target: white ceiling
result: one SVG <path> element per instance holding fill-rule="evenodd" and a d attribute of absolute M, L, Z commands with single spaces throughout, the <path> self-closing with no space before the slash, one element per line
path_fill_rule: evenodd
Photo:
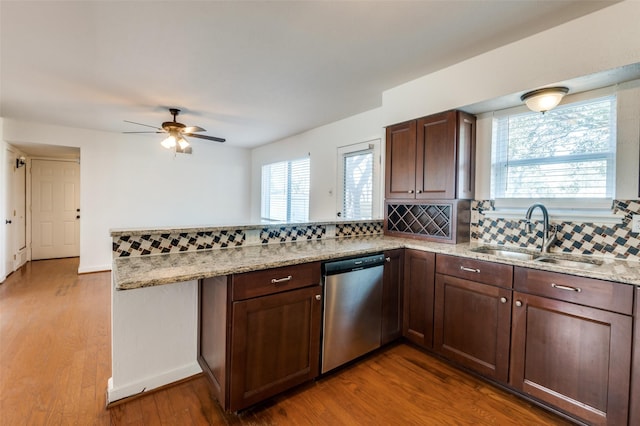
<path fill-rule="evenodd" d="M 122 120 L 157 125 L 170 119 L 168 107 L 182 108 L 181 122 L 206 128 L 209 135 L 225 137 L 228 145 L 239 147 L 258 146 L 380 106 L 382 92 L 397 85 L 615 3 L 611 1 L 555 0 L 465 1 L 191 1 L 0 1 L 0 117 L 115 132 L 146 130 Z"/>

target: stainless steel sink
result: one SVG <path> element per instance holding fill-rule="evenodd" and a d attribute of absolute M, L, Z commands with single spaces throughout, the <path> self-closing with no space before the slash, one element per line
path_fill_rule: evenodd
<path fill-rule="evenodd" d="M 595 259 L 570 259 L 555 257 L 539 257 L 534 261 L 538 262 L 554 264 L 560 266 L 564 266 L 574 268 L 582 269 L 586 268 L 588 269 L 597 268 L 601 266 L 603 262 L 599 260 Z"/>
<path fill-rule="evenodd" d="M 520 250 L 515 249 L 501 248 L 485 246 L 482 246 L 470 249 L 470 251 L 478 253 L 486 254 L 509 259 L 524 260 L 533 260 L 537 259 L 541 255 Z"/>

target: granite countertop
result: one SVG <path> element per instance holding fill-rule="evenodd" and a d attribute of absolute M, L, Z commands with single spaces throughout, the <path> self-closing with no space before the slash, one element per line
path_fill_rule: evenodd
<path fill-rule="evenodd" d="M 600 258 L 602 265 L 591 269 L 569 267 L 527 260 L 507 259 L 493 255 L 474 252 L 470 250 L 478 245 L 466 243 L 456 245 L 415 240 L 378 235 L 373 236 L 315 240 L 191 252 L 119 258 L 113 261 L 113 279 L 116 290 L 123 290 L 195 280 L 211 277 L 252 271 L 316 261 L 321 261 L 400 248 L 407 248 L 526 267 L 636 285 L 640 285 L 640 262 Z"/>

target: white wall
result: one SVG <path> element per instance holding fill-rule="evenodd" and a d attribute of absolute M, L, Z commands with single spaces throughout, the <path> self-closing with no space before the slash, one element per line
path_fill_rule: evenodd
<path fill-rule="evenodd" d="M 383 125 L 388 125 L 446 110 L 465 106 L 554 83 L 640 62 L 640 1 L 626 1 L 608 7 L 570 22 L 488 52 L 383 92 Z"/>
<path fill-rule="evenodd" d="M 260 210 L 260 168 L 263 164 L 297 158 L 311 152 L 312 169 L 311 173 L 310 220 L 335 220 L 336 199 L 328 191 L 335 188 L 336 165 L 335 147 L 374 138 L 381 138 L 384 154 L 384 127 L 389 125 L 451 109 L 459 108 L 561 81 L 640 62 L 640 1 L 626 1 L 502 47 L 385 91 L 382 95 L 382 107 L 279 141 L 254 149 L 252 155 L 251 211 L 253 220 L 259 219 Z M 627 91 L 621 95 L 621 110 L 625 117 L 620 120 L 621 132 L 618 136 L 618 161 L 616 198 L 637 198 L 638 162 L 638 130 L 633 127 L 634 114 L 637 109 L 636 92 Z M 491 121 L 489 115 L 480 115 L 477 132 L 476 199 L 488 199 L 490 194 L 491 134 Z M 385 176 L 383 162 L 380 175 Z"/>
<path fill-rule="evenodd" d="M 384 130 L 382 126 L 382 120 L 381 109 L 374 109 L 276 142 L 253 149 L 252 154 L 251 206 L 252 220 L 256 223 L 260 218 L 261 177 L 261 166 L 266 164 L 300 158 L 310 154 L 310 182 L 309 221 L 336 220 L 337 148 L 343 146 L 364 142 L 376 139 L 381 139 L 384 148 Z M 382 218 L 382 202 L 374 208 L 374 218 Z M 380 176 L 384 176 L 383 166 Z"/>
<path fill-rule="evenodd" d="M 81 211 L 80 272 L 111 269 L 111 228 L 226 224 L 249 221 L 250 199 L 247 189 L 250 185 L 250 150 L 229 147 L 208 141 L 193 141 L 194 151 L 193 155 L 174 155 L 160 146 L 157 138 L 96 131 L 26 122 L 5 118 L 3 122 L 3 137 L 9 143 L 32 143 L 79 147 L 81 159 Z"/>
<path fill-rule="evenodd" d="M 112 285 L 112 376 L 108 384 L 108 401 L 110 402 L 177 381 L 202 371 L 197 361 L 198 335 L 198 293 L 197 280 L 180 283 L 117 292 Z"/>

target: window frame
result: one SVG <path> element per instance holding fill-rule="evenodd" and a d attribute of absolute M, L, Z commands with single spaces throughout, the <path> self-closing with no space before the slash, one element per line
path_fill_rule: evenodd
<path fill-rule="evenodd" d="M 616 195 L 616 177 L 618 141 L 619 113 L 619 103 L 614 86 L 568 96 L 561 104 L 562 106 L 609 97 L 615 98 L 614 114 L 615 114 L 613 143 L 615 151 L 607 158 L 610 168 L 608 169 L 607 184 L 610 189 L 610 196 L 599 198 L 560 197 L 556 198 L 518 198 L 496 197 L 494 193 L 495 180 L 499 173 L 496 169 L 497 162 L 495 158 L 497 147 L 495 142 L 496 120 L 505 116 L 522 114 L 531 111 L 522 106 L 492 112 L 491 129 L 490 194 L 494 202 L 495 211 L 486 212 L 489 217 L 502 218 L 511 218 L 520 216 L 532 202 L 541 202 L 550 209 L 550 213 L 558 220 L 593 221 L 595 219 L 599 222 L 614 221 L 611 223 L 619 223 L 619 216 L 612 214 L 612 205 Z M 547 160 L 551 162 L 556 160 Z"/>
<path fill-rule="evenodd" d="M 310 156 L 306 156 L 289 160 L 277 161 L 261 165 L 261 187 L 260 210 L 260 219 L 262 223 L 301 223 L 309 221 L 309 211 L 311 183 L 311 165 Z M 268 198 L 266 197 L 265 182 L 265 167 L 270 166 L 278 165 L 285 164 L 286 168 L 285 173 L 287 193 L 285 200 L 285 219 L 278 219 L 269 217 L 265 217 L 265 202 L 267 199 L 271 208 L 271 198 L 272 192 L 268 190 Z M 306 218 L 302 220 L 292 220 L 292 200 L 291 196 L 292 170 L 292 163 L 303 161 L 308 162 L 308 189 L 306 201 Z"/>
<path fill-rule="evenodd" d="M 339 220 L 357 221 L 360 220 L 375 220 L 380 214 L 380 199 L 381 185 L 380 178 L 381 158 L 380 153 L 381 139 L 374 139 L 368 141 L 337 147 L 337 168 L 336 195 L 336 215 Z M 373 154 L 372 187 L 372 210 L 370 219 L 349 219 L 345 217 L 344 206 L 344 165 L 344 160 L 345 156 L 355 155 L 356 153 L 371 150 Z"/>

